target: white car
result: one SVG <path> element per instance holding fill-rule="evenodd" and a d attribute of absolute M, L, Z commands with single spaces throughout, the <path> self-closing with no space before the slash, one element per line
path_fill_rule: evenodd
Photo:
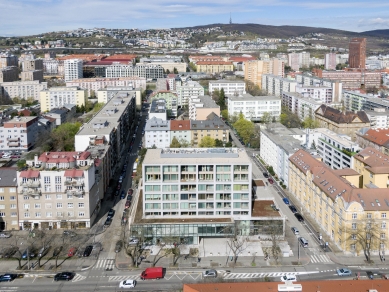
<path fill-rule="evenodd" d="M 291 282 L 296 281 L 297 281 L 297 279 L 295 275 L 284 275 L 286 276 L 282 276 L 281 279 L 282 282 L 293 281 Z"/>
<path fill-rule="evenodd" d="M 125 280 L 121 282 L 120 281 L 119 288 L 134 288 L 136 285 L 136 281 L 131 279 L 127 279 L 129 280 Z"/>
<path fill-rule="evenodd" d="M 139 242 L 139 240 L 135 238 L 130 238 L 129 241 L 129 245 L 137 245 Z"/>

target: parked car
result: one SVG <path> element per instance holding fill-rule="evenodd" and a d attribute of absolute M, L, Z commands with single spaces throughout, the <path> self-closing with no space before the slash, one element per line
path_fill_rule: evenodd
<path fill-rule="evenodd" d="M 125 197 L 125 193 L 123 189 L 121 192 L 120 199 L 124 199 Z"/>
<path fill-rule="evenodd" d="M 265 178 L 269 178 L 269 174 L 267 172 L 263 172 L 263 174 Z"/>
<path fill-rule="evenodd" d="M 135 245 L 139 243 L 139 240 L 135 238 L 130 238 L 129 241 L 129 245 Z"/>
<path fill-rule="evenodd" d="M 284 275 L 286 276 L 282 276 L 281 279 L 282 282 L 290 281 L 294 282 L 292 281 L 297 281 L 297 279 L 295 275 Z"/>
<path fill-rule="evenodd" d="M 299 234 L 299 230 L 295 227 L 292 227 L 291 229 L 294 234 L 297 235 Z"/>
<path fill-rule="evenodd" d="M 129 195 L 133 195 L 133 189 L 132 188 L 128 189 L 127 195 L 128 194 Z"/>
<path fill-rule="evenodd" d="M 63 246 L 58 246 L 60 247 L 55 248 L 53 252 L 53 257 L 55 257 L 59 256 L 59 255 L 63 248 Z"/>
<path fill-rule="evenodd" d="M 115 196 L 118 196 L 120 192 L 120 190 L 116 190 L 115 192 Z"/>
<path fill-rule="evenodd" d="M 303 216 L 298 213 L 294 213 L 294 214 L 298 221 L 303 222 L 304 220 L 304 218 L 302 217 Z"/>
<path fill-rule="evenodd" d="M 217 271 L 213 269 L 209 269 L 211 270 L 207 270 L 202 273 L 203 278 L 217 278 Z"/>
<path fill-rule="evenodd" d="M 10 282 L 17 278 L 17 274 L 2 274 L 4 275 L 0 275 L 0 282 Z"/>
<path fill-rule="evenodd" d="M 374 279 L 374 273 L 371 271 L 366 271 L 367 277 L 372 280 Z"/>
<path fill-rule="evenodd" d="M 42 257 L 46 255 L 50 249 L 52 247 L 50 246 L 44 246 L 46 247 L 42 247 L 39 251 L 38 253 L 38 257 Z"/>
<path fill-rule="evenodd" d="M 136 285 L 136 280 L 129 279 L 127 280 L 121 281 L 119 285 L 119 288 L 134 288 Z"/>
<path fill-rule="evenodd" d="M 124 241 L 120 240 L 118 241 L 117 242 L 115 248 L 115 253 L 119 253 L 121 250 L 123 246 L 123 242 Z"/>
<path fill-rule="evenodd" d="M 64 230 L 63 232 L 63 236 L 65 236 L 74 237 L 78 235 L 74 232 L 69 230 Z"/>
<path fill-rule="evenodd" d="M 351 270 L 350 270 L 346 268 L 339 268 L 341 269 L 337 269 L 336 271 L 339 277 L 340 276 L 351 276 L 352 273 Z"/>
<path fill-rule="evenodd" d="M 30 259 L 35 257 L 36 256 L 36 252 L 33 248 L 29 248 L 25 250 L 22 254 L 22 259 L 27 259 L 29 257 Z"/>
<path fill-rule="evenodd" d="M 83 255 L 85 257 L 91 256 L 90 255 L 93 249 L 93 246 L 92 245 L 88 245 L 85 249 Z"/>
<path fill-rule="evenodd" d="M 290 202 L 289 201 L 287 198 L 283 198 L 283 202 L 287 205 L 289 205 Z"/>
<path fill-rule="evenodd" d="M 122 183 L 123 182 L 123 178 L 122 174 L 119 178 L 119 183 Z"/>
<path fill-rule="evenodd" d="M 106 227 L 110 226 L 112 222 L 112 218 L 110 217 L 108 217 L 105 222 L 104 225 Z"/>
<path fill-rule="evenodd" d="M 115 210 L 111 208 L 108 212 L 107 217 L 108 218 L 113 218 L 114 214 L 115 214 Z"/>
<path fill-rule="evenodd" d="M 4 250 L 3 253 L 3 257 L 5 258 L 9 258 L 13 256 L 19 249 L 18 247 L 14 246 L 12 247 L 10 247 Z"/>
<path fill-rule="evenodd" d="M 289 205 L 289 207 L 292 212 L 293 213 L 297 213 L 297 210 L 295 206 L 291 205 Z"/>
<path fill-rule="evenodd" d="M 7 238 L 11 237 L 11 233 L 6 233 L 2 232 L 1 234 L 0 232 L 0 238 Z"/>
<path fill-rule="evenodd" d="M 127 200 L 125 204 L 125 209 L 129 208 L 131 205 L 131 201 L 129 201 Z"/>
<path fill-rule="evenodd" d="M 54 281 L 59 281 L 61 280 L 68 281 L 72 280 L 75 276 L 75 273 L 71 272 L 63 272 L 56 274 L 54 277 Z"/>
<path fill-rule="evenodd" d="M 132 195 L 128 195 L 127 197 L 127 201 L 132 201 Z"/>
<path fill-rule="evenodd" d="M 274 184 L 274 180 L 272 178 L 268 178 L 268 182 L 271 184 Z"/>
<path fill-rule="evenodd" d="M 117 190 L 121 191 L 120 190 L 122 186 L 122 184 L 120 183 L 119 182 L 117 186 Z"/>
<path fill-rule="evenodd" d="M 75 255 L 77 251 L 77 248 L 75 247 L 71 247 L 69 250 L 67 255 L 69 256 L 67 257 L 71 257 Z"/>

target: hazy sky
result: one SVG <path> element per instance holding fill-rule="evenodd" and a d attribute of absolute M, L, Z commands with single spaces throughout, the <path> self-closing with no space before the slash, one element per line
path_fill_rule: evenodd
<path fill-rule="evenodd" d="M 348 30 L 357 32 L 375 29 L 389 29 L 389 1 L 381 0 L 299 0 L 201 0 L 183 1 L 169 0 L 148 0 L 144 1 L 124 0 L 0 0 L 1 15 L 0 36 L 28 35 L 54 31 L 96 27 L 115 28 L 137 28 L 141 29 L 158 28 L 171 28 L 220 23 L 228 23 L 231 12 L 233 23 L 253 23 L 275 25 L 294 25 L 322 27 Z"/>

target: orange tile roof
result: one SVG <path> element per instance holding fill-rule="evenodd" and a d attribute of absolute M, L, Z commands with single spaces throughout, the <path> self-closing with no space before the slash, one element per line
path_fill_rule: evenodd
<path fill-rule="evenodd" d="M 170 122 L 170 130 L 173 131 L 183 131 L 190 130 L 190 120 L 173 120 L 171 121 Z"/>
<path fill-rule="evenodd" d="M 370 141 L 377 145 L 382 146 L 388 143 L 389 143 L 389 128 L 387 129 L 370 129 L 363 135 L 361 137 L 366 140 Z"/>
<path fill-rule="evenodd" d="M 387 292 L 389 284 L 388 280 L 374 279 L 376 280 L 332 280 L 314 281 L 294 282 L 294 284 L 302 284 L 302 291 L 307 292 L 335 292 L 339 291 L 346 292 L 366 292 L 370 289 L 375 289 L 379 292 Z M 237 291 L 252 292 L 264 291 L 269 292 L 278 292 L 278 286 L 281 282 L 241 282 L 239 283 L 211 283 L 189 284 L 184 284 L 183 288 L 183 292 L 214 292 L 218 291 L 223 292 L 233 292 Z"/>
<path fill-rule="evenodd" d="M 195 64 L 197 65 L 233 65 L 232 62 L 218 61 L 200 61 Z"/>
<path fill-rule="evenodd" d="M 365 168 L 366 166 L 370 172 L 377 174 L 383 174 L 388 173 L 389 175 L 389 156 L 388 156 L 377 150 L 371 147 L 366 148 L 355 155 L 353 157 L 359 161 L 360 161 L 365 164 Z"/>
<path fill-rule="evenodd" d="M 56 59 L 61 60 L 76 59 L 80 59 L 84 61 L 89 61 L 89 62 L 93 60 L 101 60 L 105 55 L 86 54 L 71 54 L 73 55 L 62 56 L 64 57 L 59 57 Z"/>
<path fill-rule="evenodd" d="M 111 60 L 120 59 L 125 60 L 123 59 L 132 60 L 134 59 L 138 56 L 131 54 L 118 54 L 116 55 L 108 56 L 102 60 Z"/>

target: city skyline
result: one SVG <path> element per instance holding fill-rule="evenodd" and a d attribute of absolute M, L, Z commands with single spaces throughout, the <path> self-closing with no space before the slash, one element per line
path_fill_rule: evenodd
<path fill-rule="evenodd" d="M 147 2 L 147 6 L 140 2 L 118 0 L 107 2 L 86 0 L 81 2 L 72 0 L 18 0 L 12 1 L 0 0 L 0 5 L 7 13 L 3 15 L 3 24 L 0 28 L 0 36 L 24 36 L 54 31 L 63 31 L 81 28 L 103 27 L 108 28 L 137 28 L 142 29 L 187 27 L 219 23 L 229 24 L 231 14 L 232 23 L 254 23 L 268 25 L 296 25 L 339 29 L 359 32 L 377 29 L 389 29 L 389 3 L 380 1 L 358 1 L 345 0 L 341 1 L 329 0 L 324 3 L 318 0 L 297 2 L 282 0 L 271 1 L 267 0 L 254 1 L 224 0 L 195 1 L 197 3 L 186 3 L 163 0 L 159 1 L 153 0 Z"/>

